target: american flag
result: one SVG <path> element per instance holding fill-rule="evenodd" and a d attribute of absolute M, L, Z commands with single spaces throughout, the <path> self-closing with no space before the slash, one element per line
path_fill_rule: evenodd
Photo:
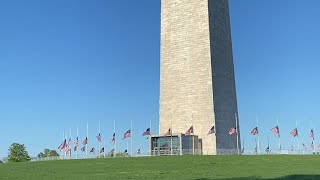
<path fill-rule="evenodd" d="M 68 145 L 66 146 L 71 147 L 71 142 L 72 144 L 71 138 L 70 136 L 68 143 Z"/>
<path fill-rule="evenodd" d="M 313 129 L 311 129 L 310 136 L 311 139 L 314 140 L 314 134 Z"/>
<path fill-rule="evenodd" d="M 186 132 L 186 133 L 184 134 L 189 135 L 193 134 L 193 126 L 191 126 Z"/>
<path fill-rule="evenodd" d="M 127 148 L 124 152 L 126 155 L 128 152 Z"/>
<path fill-rule="evenodd" d="M 212 126 L 212 127 L 207 134 L 207 135 L 215 133 L 215 126 Z"/>
<path fill-rule="evenodd" d="M 138 149 L 136 153 L 136 154 L 140 155 L 141 153 L 140 149 Z"/>
<path fill-rule="evenodd" d="M 111 143 L 115 143 L 116 138 L 116 134 L 114 132 L 111 140 Z"/>
<path fill-rule="evenodd" d="M 314 148 L 314 143 L 313 140 L 310 146 L 310 147 L 313 151 L 315 147 Z"/>
<path fill-rule="evenodd" d="M 77 147 L 79 146 L 74 146 L 74 151 L 77 151 Z"/>
<path fill-rule="evenodd" d="M 295 129 L 294 129 L 289 133 L 294 137 L 298 136 L 298 131 L 296 127 Z"/>
<path fill-rule="evenodd" d="M 83 142 L 82 144 L 84 145 L 84 146 L 88 144 L 88 138 L 86 137 Z"/>
<path fill-rule="evenodd" d="M 70 155 L 68 154 L 72 151 L 69 149 L 67 150 L 66 151 L 66 155 Z"/>
<path fill-rule="evenodd" d="M 130 137 L 131 137 L 131 130 L 130 129 L 124 133 L 124 135 L 123 139 Z"/>
<path fill-rule="evenodd" d="M 63 141 L 58 148 L 60 150 L 64 149 L 66 145 L 66 139 L 64 140 Z"/>
<path fill-rule="evenodd" d="M 75 141 L 75 147 L 77 147 L 79 143 L 78 136 Z"/>
<path fill-rule="evenodd" d="M 271 132 L 275 135 L 276 135 L 280 136 L 279 129 L 278 125 L 276 126 L 275 127 L 271 129 Z"/>
<path fill-rule="evenodd" d="M 165 135 L 172 135 L 172 133 L 171 128 L 169 128 Z"/>
<path fill-rule="evenodd" d="M 229 131 L 229 135 L 232 135 L 237 133 L 237 131 L 236 127 L 232 127 Z"/>
<path fill-rule="evenodd" d="M 91 153 L 94 152 L 94 147 L 92 147 L 89 152 Z"/>
<path fill-rule="evenodd" d="M 267 152 L 265 153 L 269 153 L 270 151 L 270 147 L 268 146 L 265 151 Z"/>
<path fill-rule="evenodd" d="M 101 142 L 101 134 L 99 133 L 97 137 L 96 135 L 98 142 Z"/>
<path fill-rule="evenodd" d="M 307 149 L 306 145 L 304 143 L 303 145 L 303 150 L 306 151 Z"/>
<path fill-rule="evenodd" d="M 104 146 L 100 151 L 100 153 L 103 153 L 104 151 Z"/>
<path fill-rule="evenodd" d="M 84 145 L 81 149 L 82 152 L 85 152 L 86 148 Z"/>
<path fill-rule="evenodd" d="M 150 128 L 147 128 L 145 132 L 143 132 L 142 136 L 152 135 L 151 134 Z"/>
<path fill-rule="evenodd" d="M 254 127 L 256 128 L 252 129 L 251 134 L 253 135 L 257 135 L 258 133 L 258 127 Z"/>
<path fill-rule="evenodd" d="M 109 155 L 114 155 L 115 149 L 112 149 L 109 153 Z"/>

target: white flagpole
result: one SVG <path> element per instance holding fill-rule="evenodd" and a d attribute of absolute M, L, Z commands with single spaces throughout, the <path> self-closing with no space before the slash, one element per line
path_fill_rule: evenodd
<path fill-rule="evenodd" d="M 170 133 L 171 137 L 170 148 L 170 155 L 172 155 L 172 115 L 171 117 L 171 122 Z"/>
<path fill-rule="evenodd" d="M 281 143 L 280 130 L 278 133 L 278 143 L 279 151 L 279 155 L 281 152 Z M 277 123 L 278 129 L 280 129 L 279 126 L 279 119 L 277 115 Z"/>
<path fill-rule="evenodd" d="M 77 137 L 78 145 L 79 147 L 79 143 L 78 130 L 78 123 L 77 126 Z M 76 159 L 78 159 L 78 148 L 77 146 L 76 153 Z"/>
<path fill-rule="evenodd" d="M 101 141 L 98 141 L 98 146 L 99 146 L 98 150 L 99 154 L 99 159 L 100 157 L 100 152 L 101 148 L 100 150 L 101 146 Z M 100 119 L 99 121 L 99 132 L 98 137 L 100 134 L 100 140 L 101 140 L 100 127 Z"/>
<path fill-rule="evenodd" d="M 194 140 L 194 134 L 193 121 L 193 113 L 192 115 L 192 120 L 191 118 L 192 124 L 192 129 L 193 143 L 193 156 L 195 153 Z"/>
<path fill-rule="evenodd" d="M 297 137 L 298 147 L 298 151 L 300 151 L 300 147 L 299 138 L 299 133 L 297 128 L 298 124 L 297 120 L 296 119 L 296 123 Z"/>
<path fill-rule="evenodd" d="M 72 141 L 71 137 L 72 135 L 72 131 L 70 127 L 70 136 L 71 142 L 70 140 L 71 144 L 69 148 L 70 148 L 70 158 L 71 160 L 72 152 Z"/>
<path fill-rule="evenodd" d="M 258 113 L 256 116 L 256 120 L 258 132 L 257 137 L 257 146 L 258 154 L 262 153 L 261 152 L 260 145 L 260 136 L 259 138 L 260 134 L 259 136 L 260 132 L 259 127 L 258 128 L 259 124 Z"/>
<path fill-rule="evenodd" d="M 88 144 L 89 140 L 88 135 L 89 131 L 88 133 L 89 129 L 88 131 L 88 121 L 87 124 L 87 137 L 86 135 L 87 140 L 87 144 L 85 145 L 86 151 L 86 157 L 88 157 Z"/>
<path fill-rule="evenodd" d="M 131 133 L 131 158 L 133 155 L 133 144 L 132 143 L 133 139 L 133 135 L 132 124 L 132 119 L 131 121 L 131 131 L 130 129 Z"/>
<path fill-rule="evenodd" d="M 65 132 L 65 128 L 63 131 L 63 143 L 64 143 L 66 139 Z M 65 153 L 63 153 L 63 159 L 65 159 Z M 66 145 L 65 143 L 64 145 Z"/>
<path fill-rule="evenodd" d="M 115 136 L 114 145 L 114 156 L 112 157 L 116 157 L 116 144 L 117 140 Z M 115 131 L 116 127 L 115 120 L 114 121 L 114 134 L 116 130 Z"/>
<path fill-rule="evenodd" d="M 240 154 L 239 151 L 239 138 L 238 133 L 239 135 L 238 131 L 239 133 L 238 124 L 237 120 L 238 122 L 237 118 L 238 120 L 237 115 L 235 112 L 236 127 L 236 131 L 237 141 L 237 148 L 238 156 Z"/>
<path fill-rule="evenodd" d="M 66 137 L 66 147 L 68 144 L 68 133 L 65 133 Z M 67 158 L 67 152 L 65 150 L 65 158 Z"/>
<path fill-rule="evenodd" d="M 152 133 L 151 135 L 152 131 L 152 119 L 150 119 L 150 134 L 148 142 L 149 142 L 149 148 L 148 146 L 149 151 L 149 155 L 151 155 L 151 137 Z"/>

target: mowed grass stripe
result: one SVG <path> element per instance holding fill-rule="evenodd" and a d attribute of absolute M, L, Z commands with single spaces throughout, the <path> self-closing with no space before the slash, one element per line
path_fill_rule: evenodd
<path fill-rule="evenodd" d="M 70 160 L 50 161 L 22 163 L 0 164 L 0 179 L 85 179 L 170 179 L 265 179 L 290 179 L 294 178 L 305 179 L 320 179 L 320 156 L 299 156 L 271 155 L 269 156 L 172 156 L 150 157 L 122 158 L 91 159 L 79 160 Z"/>

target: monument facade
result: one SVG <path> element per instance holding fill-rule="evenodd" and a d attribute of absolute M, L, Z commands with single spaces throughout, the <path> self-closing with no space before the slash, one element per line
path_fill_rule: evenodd
<path fill-rule="evenodd" d="M 218 150 L 240 149 L 240 133 L 239 129 L 238 116 L 236 92 L 232 48 L 228 0 L 161 0 L 161 46 L 160 79 L 160 119 L 159 130 L 160 134 L 165 134 L 170 128 L 172 133 L 185 133 L 193 125 L 193 134 L 198 136 L 202 143 L 201 148 L 203 154 L 217 154 Z M 236 127 L 239 132 L 235 135 L 229 135 L 229 131 L 231 127 Z M 215 133 L 207 135 L 212 126 L 215 126 Z"/>

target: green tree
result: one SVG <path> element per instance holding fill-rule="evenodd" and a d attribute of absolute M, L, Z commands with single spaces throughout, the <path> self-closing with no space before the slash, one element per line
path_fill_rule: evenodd
<path fill-rule="evenodd" d="M 4 163 L 1 161 L 0 159 L 0 163 Z"/>
<path fill-rule="evenodd" d="M 59 156 L 59 155 L 56 150 L 44 149 L 44 151 L 39 153 L 38 156 L 38 158 L 49 157 L 54 157 Z"/>
<path fill-rule="evenodd" d="M 23 162 L 30 161 L 30 156 L 29 156 L 27 151 L 26 150 L 26 146 L 25 148 L 24 144 L 13 143 L 10 147 L 9 149 L 8 162 Z"/>

